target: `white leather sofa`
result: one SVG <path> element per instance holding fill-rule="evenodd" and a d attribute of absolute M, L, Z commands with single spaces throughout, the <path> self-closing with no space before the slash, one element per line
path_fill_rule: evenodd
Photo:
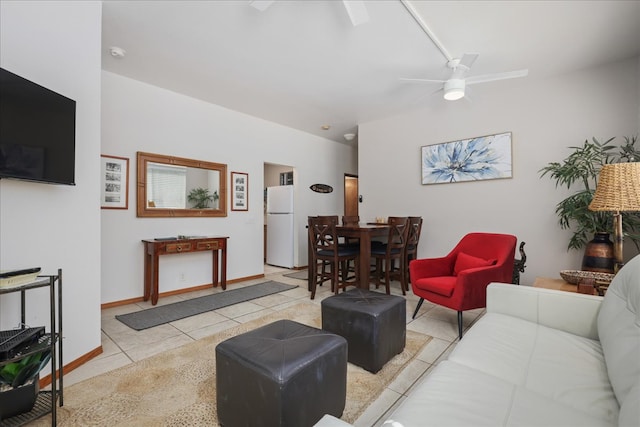
<path fill-rule="evenodd" d="M 495 283 L 487 288 L 487 313 L 470 328 L 448 358 L 436 366 L 382 425 L 396 427 L 429 426 L 640 426 L 640 256 L 636 256 L 616 275 L 604 298 L 574 293 Z M 326 415 L 317 425 L 326 426 L 349 425 Z"/>

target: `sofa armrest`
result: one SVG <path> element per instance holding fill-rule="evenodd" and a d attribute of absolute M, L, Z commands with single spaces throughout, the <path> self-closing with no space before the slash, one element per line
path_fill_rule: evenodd
<path fill-rule="evenodd" d="M 313 427 L 352 427 L 352 425 L 348 423 L 329 414 L 325 414 Z"/>
<path fill-rule="evenodd" d="M 542 325 L 592 339 L 598 340 L 597 323 L 597 316 L 601 305 L 602 297 L 556 290 L 500 283 L 491 283 L 487 288 L 487 312 L 499 313 L 527 320 Z"/>

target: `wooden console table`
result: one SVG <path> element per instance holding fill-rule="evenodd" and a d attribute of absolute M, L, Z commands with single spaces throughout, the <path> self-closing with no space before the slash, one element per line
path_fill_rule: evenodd
<path fill-rule="evenodd" d="M 141 240 L 144 244 L 144 301 L 151 299 L 152 305 L 156 305 L 159 295 L 158 284 L 159 256 L 164 255 L 206 251 L 212 251 L 213 257 L 212 287 L 218 286 L 218 273 L 219 269 L 221 273 L 220 283 L 223 290 L 226 290 L 227 241 L 228 237 L 218 236 L 212 236 L 210 237 L 203 237 L 171 240 L 161 239 L 162 240 L 149 239 Z M 219 268 L 219 260 L 218 251 L 221 251 L 221 268 Z"/>

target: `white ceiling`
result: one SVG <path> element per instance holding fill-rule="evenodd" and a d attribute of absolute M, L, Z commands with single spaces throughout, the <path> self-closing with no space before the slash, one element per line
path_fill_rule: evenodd
<path fill-rule="evenodd" d="M 400 0 L 379 0 L 365 1 L 370 21 L 354 27 L 341 0 L 277 0 L 262 12 L 250 6 L 248 0 L 216 1 L 144 1 L 103 1 L 103 69 L 287 126 L 345 143 L 344 133 L 357 133 L 357 124 L 418 108 L 437 107 L 445 102 L 437 84 L 417 84 L 399 81 L 400 77 L 423 78 L 447 78 L 446 58 L 412 17 Z M 453 58 L 469 52 L 480 54 L 468 75 L 529 69 L 529 77 L 481 84 L 485 87 L 477 96 L 490 96 L 491 85 L 519 85 L 526 79 L 539 79 L 629 58 L 640 56 L 640 1 L 408 1 Z M 108 53 L 112 45 L 126 50 L 126 56 L 118 60 Z M 320 128 L 326 124 L 332 126 L 328 131 Z"/>

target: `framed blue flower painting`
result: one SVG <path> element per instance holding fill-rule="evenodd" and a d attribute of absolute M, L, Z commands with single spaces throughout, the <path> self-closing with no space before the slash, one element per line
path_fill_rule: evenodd
<path fill-rule="evenodd" d="M 425 146 L 421 147 L 422 184 L 430 184 L 449 183 L 493 179 L 512 178 L 511 132 L 497 134 Z"/>

